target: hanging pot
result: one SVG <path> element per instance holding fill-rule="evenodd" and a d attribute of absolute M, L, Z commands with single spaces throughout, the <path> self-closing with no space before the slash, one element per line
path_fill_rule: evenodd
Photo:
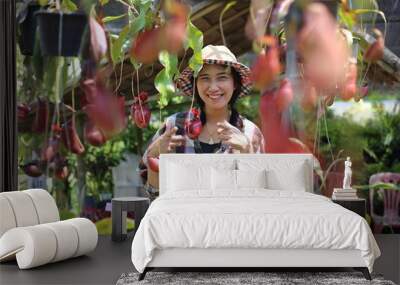
<path fill-rule="evenodd" d="M 82 37 L 87 25 L 87 18 L 86 14 L 80 13 L 72 13 L 68 14 L 56 12 L 57 13 L 46 11 L 40 11 L 36 13 L 39 27 L 39 31 L 42 56 L 78 56 L 81 46 Z"/>
<path fill-rule="evenodd" d="M 35 13 L 40 9 L 40 5 L 36 4 L 31 4 L 26 7 L 25 11 L 23 11 L 18 15 L 17 19 L 19 23 L 19 31 L 20 33 L 18 39 L 18 43 L 22 54 L 32 56 L 33 54 L 35 43 L 35 39 L 37 23 Z"/>

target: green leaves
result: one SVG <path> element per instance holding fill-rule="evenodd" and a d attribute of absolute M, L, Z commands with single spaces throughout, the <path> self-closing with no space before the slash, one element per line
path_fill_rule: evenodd
<path fill-rule="evenodd" d="M 115 64 L 124 59 L 125 51 L 124 53 L 123 47 L 124 43 L 125 43 L 130 29 L 129 24 L 122 29 L 122 30 L 117 39 L 112 42 L 111 53 L 111 57 L 114 64 Z"/>
<path fill-rule="evenodd" d="M 387 190 L 391 190 L 400 191 L 400 187 L 397 185 L 392 183 L 388 183 L 380 182 L 370 185 L 353 185 L 354 188 L 361 190 L 366 190 L 375 189 L 379 190 L 380 189 Z"/>
<path fill-rule="evenodd" d="M 45 73 L 44 82 L 45 86 L 44 87 L 48 94 L 49 100 L 54 103 L 59 103 L 63 94 L 64 87 L 65 83 L 65 78 L 64 74 L 66 73 L 66 64 L 64 64 L 65 60 L 63 57 L 47 57 L 46 68 L 47 72 Z"/>
<path fill-rule="evenodd" d="M 63 8 L 65 8 L 70 11 L 73 12 L 77 10 L 77 7 L 75 3 L 70 0 L 63 0 L 62 5 Z"/>
<path fill-rule="evenodd" d="M 109 0 L 100 0 L 100 4 L 103 6 L 107 4 L 108 4 Z"/>
<path fill-rule="evenodd" d="M 136 3 L 136 5 L 139 10 L 139 15 L 132 20 L 128 25 L 124 27 L 120 34 L 119 34 L 117 39 L 112 42 L 111 55 L 112 60 L 114 64 L 115 64 L 124 59 L 126 50 L 123 48 L 132 40 L 130 39 L 134 37 L 145 27 L 147 14 L 151 12 L 150 8 L 153 2 L 150 1 L 141 1 L 140 3 Z M 108 17 L 103 18 L 103 22 L 108 22 L 112 21 L 117 20 L 125 16 L 126 16 L 124 13 L 123 15 Z M 136 69 L 138 66 L 137 64 L 132 62 Z"/>
<path fill-rule="evenodd" d="M 48 0 L 38 0 L 40 6 L 44 6 L 48 4 Z"/>
<path fill-rule="evenodd" d="M 189 61 L 189 66 L 194 72 L 194 77 L 197 77 L 198 73 L 201 69 L 203 64 L 202 56 L 201 55 L 201 51 L 203 47 L 203 34 L 198 28 L 194 26 L 190 20 L 189 20 L 187 33 L 188 39 L 187 46 L 193 50 L 193 54 Z"/>
<path fill-rule="evenodd" d="M 145 25 L 146 14 L 141 12 L 138 17 L 135 18 L 132 22 L 130 30 L 130 34 L 133 36 L 135 35 L 146 26 Z"/>
<path fill-rule="evenodd" d="M 344 10 L 342 6 L 339 6 L 338 13 L 339 18 L 340 22 L 341 22 L 350 30 L 352 30 L 353 26 L 354 26 L 355 22 L 354 16 L 348 12 Z"/>
<path fill-rule="evenodd" d="M 114 21 L 122 18 L 126 16 L 125 14 L 121 14 L 123 15 L 113 16 L 109 16 L 102 18 L 103 23 L 106 23 Z"/>
<path fill-rule="evenodd" d="M 159 93 L 160 93 L 160 97 L 158 103 L 161 109 L 168 105 L 169 97 L 175 94 L 176 90 L 175 91 L 174 76 L 179 73 L 178 68 L 178 60 L 176 55 L 170 54 L 166 51 L 162 51 L 159 55 L 159 62 L 165 67 L 157 75 L 155 79 L 155 86 Z"/>

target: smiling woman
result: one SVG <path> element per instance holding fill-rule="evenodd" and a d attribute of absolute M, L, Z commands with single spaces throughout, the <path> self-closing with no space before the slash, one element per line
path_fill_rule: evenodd
<path fill-rule="evenodd" d="M 256 125 L 239 114 L 235 108 L 235 104 L 238 98 L 248 95 L 251 87 L 250 71 L 248 67 L 238 62 L 235 56 L 227 47 L 208 45 L 202 51 L 203 67 L 195 79 L 193 71 L 188 67 L 181 74 L 177 81 L 177 85 L 183 95 L 194 96 L 200 111 L 194 108 L 188 112 L 180 112 L 168 117 L 162 127 L 157 131 L 144 155 L 143 160 L 148 167 L 146 189 L 152 198 L 158 195 L 158 176 L 157 167 L 154 167 L 154 161 L 161 153 L 258 153 L 264 150 L 264 139 L 260 130 Z"/>

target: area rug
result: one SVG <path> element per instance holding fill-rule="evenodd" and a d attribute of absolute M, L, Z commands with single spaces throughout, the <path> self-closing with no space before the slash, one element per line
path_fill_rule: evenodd
<path fill-rule="evenodd" d="M 201 284 L 224 285 L 244 285 L 248 284 L 287 285 L 307 284 L 342 285 L 375 284 L 378 285 L 396 285 L 392 281 L 384 280 L 382 276 L 376 275 L 372 275 L 373 281 L 366 280 L 361 273 L 357 272 L 148 272 L 144 280 L 138 281 L 139 273 L 132 273 L 122 274 L 116 284 L 119 285 L 139 285 L 153 284 L 162 285 L 166 284 L 171 285 Z"/>

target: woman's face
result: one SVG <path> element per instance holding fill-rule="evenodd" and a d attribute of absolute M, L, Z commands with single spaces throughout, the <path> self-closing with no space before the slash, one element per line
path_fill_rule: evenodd
<path fill-rule="evenodd" d="M 226 108 L 232 96 L 235 86 L 233 76 L 231 72 L 231 68 L 225 66 L 213 64 L 208 64 L 203 66 L 202 70 L 199 73 L 197 80 L 197 88 L 200 98 L 204 101 L 206 108 L 211 109 L 219 109 Z"/>

